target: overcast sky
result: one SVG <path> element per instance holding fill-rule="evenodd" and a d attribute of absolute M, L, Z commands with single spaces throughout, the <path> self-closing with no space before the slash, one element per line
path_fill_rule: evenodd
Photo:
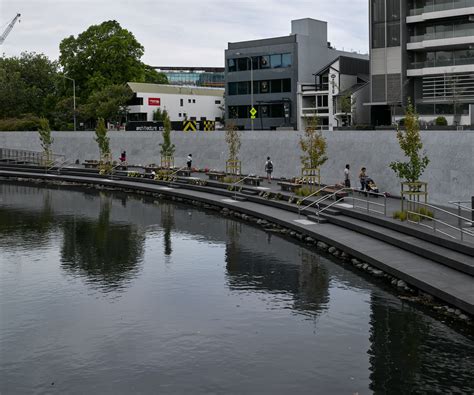
<path fill-rule="evenodd" d="M 19 55 L 23 51 L 33 51 L 57 59 L 59 55 L 59 42 L 70 34 L 76 36 L 93 24 L 115 19 L 125 28 L 132 32 L 145 49 L 144 62 L 154 66 L 223 66 L 224 51 L 228 42 L 232 42 L 286 35 L 290 33 L 292 19 L 308 17 L 328 21 L 329 40 L 336 48 L 368 52 L 368 0 L 152 0 L 0 0 L 0 26 L 1 32 L 17 12 L 22 13 L 21 23 L 17 24 L 0 49 L 7 56 Z"/>

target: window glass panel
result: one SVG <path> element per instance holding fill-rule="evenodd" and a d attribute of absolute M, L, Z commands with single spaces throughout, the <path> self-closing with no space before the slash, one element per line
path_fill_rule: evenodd
<path fill-rule="evenodd" d="M 248 116 L 248 107 L 246 106 L 238 106 L 238 118 L 247 118 Z"/>
<path fill-rule="evenodd" d="M 393 47 L 400 46 L 400 23 L 398 22 L 391 22 L 387 24 L 387 47 Z"/>
<path fill-rule="evenodd" d="M 400 20 L 400 0 L 387 0 L 387 8 L 386 13 L 387 21 L 396 21 Z"/>
<path fill-rule="evenodd" d="M 228 70 L 229 72 L 233 72 L 237 71 L 237 68 L 235 59 L 228 59 Z"/>
<path fill-rule="evenodd" d="M 269 93 L 269 82 L 267 81 L 260 81 L 260 93 L 262 94 Z"/>
<path fill-rule="evenodd" d="M 271 80 L 271 93 L 281 93 L 282 89 L 281 79 L 276 79 L 278 80 Z"/>
<path fill-rule="evenodd" d="M 231 95 L 236 95 L 237 93 L 237 83 L 235 82 L 232 82 L 228 83 L 228 94 Z"/>
<path fill-rule="evenodd" d="M 244 71 L 248 70 L 248 59 L 246 58 L 241 58 L 237 59 L 237 65 L 238 71 Z"/>
<path fill-rule="evenodd" d="M 262 105 L 260 106 L 259 107 L 260 112 L 259 110 L 260 117 L 265 118 L 269 117 L 269 110 L 267 105 Z"/>
<path fill-rule="evenodd" d="M 271 116 L 273 118 L 283 118 L 284 116 L 284 111 L 283 104 L 274 104 L 270 106 Z"/>
<path fill-rule="evenodd" d="M 385 23 L 375 23 L 374 25 L 373 23 L 372 36 L 372 47 L 375 48 L 381 48 L 385 47 Z"/>
<path fill-rule="evenodd" d="M 372 20 L 375 22 L 381 22 L 385 21 L 385 0 L 372 0 Z"/>
<path fill-rule="evenodd" d="M 328 107 L 328 96 L 324 95 L 326 96 L 323 96 L 323 107 Z"/>
<path fill-rule="evenodd" d="M 289 53 L 285 53 L 287 54 L 282 54 L 282 67 L 286 67 L 285 68 L 293 66 L 292 65 L 292 55 Z"/>
<path fill-rule="evenodd" d="M 283 84 L 282 91 L 285 92 L 291 92 L 291 79 L 283 79 Z"/>
<path fill-rule="evenodd" d="M 254 70 L 260 69 L 259 68 L 260 58 L 258 57 L 252 57 L 252 66 Z"/>
<path fill-rule="evenodd" d="M 276 54 L 278 55 L 271 55 L 270 58 L 271 67 L 274 68 L 281 68 L 282 66 L 282 58 L 281 54 Z"/>
<path fill-rule="evenodd" d="M 261 56 L 260 59 L 260 67 L 261 69 L 265 69 L 270 67 L 270 60 L 269 56 Z"/>
<path fill-rule="evenodd" d="M 247 81 L 240 81 L 242 82 L 238 82 L 238 95 L 242 95 L 249 94 L 249 82 Z"/>

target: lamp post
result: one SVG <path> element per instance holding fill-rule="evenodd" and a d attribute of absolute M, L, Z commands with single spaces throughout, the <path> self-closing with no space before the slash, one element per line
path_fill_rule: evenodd
<path fill-rule="evenodd" d="M 245 58 L 249 59 L 250 63 L 250 69 L 251 73 L 250 77 L 251 89 L 251 109 L 255 108 L 254 107 L 254 90 L 253 71 L 253 62 L 252 57 L 248 56 L 245 56 Z M 254 131 L 254 115 L 251 115 L 251 130 Z M 237 52 L 236 55 L 238 56 L 243 55 L 239 52 Z"/>
<path fill-rule="evenodd" d="M 64 75 L 63 76 L 64 78 L 72 81 L 73 83 L 73 106 L 74 112 L 73 110 L 74 122 L 74 131 L 76 131 L 76 103 L 75 86 L 75 79 L 68 77 Z"/>

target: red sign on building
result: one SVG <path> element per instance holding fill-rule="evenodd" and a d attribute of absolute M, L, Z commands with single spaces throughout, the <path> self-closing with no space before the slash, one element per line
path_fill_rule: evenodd
<path fill-rule="evenodd" d="M 161 99 L 159 98 L 148 98 L 148 105 L 151 106 L 160 106 L 161 104 Z"/>

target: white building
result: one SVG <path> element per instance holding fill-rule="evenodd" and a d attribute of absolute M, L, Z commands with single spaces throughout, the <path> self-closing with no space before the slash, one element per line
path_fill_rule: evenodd
<path fill-rule="evenodd" d="M 223 115 L 224 101 L 224 88 L 191 87 L 129 82 L 128 85 L 134 94 L 134 96 L 128 108 L 128 122 L 153 122 L 153 114 L 157 109 L 166 110 L 172 122 L 181 122 L 186 120 L 197 121 L 220 121 Z"/>
<path fill-rule="evenodd" d="M 318 116 L 320 128 L 333 131 L 334 128 L 361 125 L 366 125 L 370 123 L 370 109 L 364 105 L 370 97 L 369 76 L 369 60 L 340 56 L 314 74 L 315 78 L 315 84 L 299 84 L 298 89 L 299 127 L 300 131 L 306 128 L 308 118 Z M 346 106 L 342 105 L 345 100 Z"/>

